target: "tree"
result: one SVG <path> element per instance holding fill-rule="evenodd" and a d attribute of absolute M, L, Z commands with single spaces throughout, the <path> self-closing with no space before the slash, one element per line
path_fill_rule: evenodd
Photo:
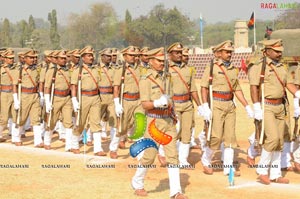
<path fill-rule="evenodd" d="M 118 40 L 117 35 L 118 26 L 116 13 L 111 5 L 107 3 L 97 3 L 92 5 L 88 11 L 80 15 L 76 14 L 71 14 L 69 18 L 69 22 L 67 27 L 66 34 L 63 41 L 65 42 L 63 45 L 69 48 L 80 48 L 86 45 L 92 45 L 95 49 L 99 50 L 106 47 L 110 47 Z"/>
<path fill-rule="evenodd" d="M 175 7 L 171 9 L 165 9 L 163 4 L 159 4 L 152 9 L 148 15 L 139 17 L 138 19 L 132 21 L 131 23 L 130 30 L 135 34 L 131 34 L 135 41 L 140 42 L 136 45 L 148 45 L 154 47 L 159 47 L 163 45 L 169 45 L 175 42 L 179 41 L 183 43 L 188 43 L 188 37 L 192 35 L 193 33 L 192 29 L 193 23 Z"/>
<path fill-rule="evenodd" d="M 19 23 L 18 27 L 19 25 L 20 31 L 20 37 L 19 42 L 22 48 L 25 46 L 25 41 L 29 39 L 29 35 L 28 26 L 27 22 L 24 20 L 23 20 Z"/>
<path fill-rule="evenodd" d="M 28 31 L 29 37 L 31 37 L 33 32 L 34 31 L 36 27 L 35 26 L 35 22 L 32 15 L 30 15 L 28 22 Z"/>
<path fill-rule="evenodd" d="M 4 46 L 8 46 L 6 47 L 10 46 L 10 45 L 12 41 L 10 29 L 10 23 L 8 19 L 6 17 L 3 22 L 3 25 L 1 33 L 1 45 Z"/>
<path fill-rule="evenodd" d="M 289 9 L 288 9 L 282 13 L 282 14 L 278 16 L 275 22 L 275 29 L 291 29 L 300 28 L 300 19 L 299 21 L 300 15 L 300 3 L 294 3 L 293 6 L 294 4 L 293 8 Z"/>
<path fill-rule="evenodd" d="M 52 45 L 52 49 L 60 49 L 60 35 L 58 34 L 57 25 L 57 19 L 56 10 L 54 10 L 56 9 L 52 10 L 52 12 L 48 14 L 48 20 L 50 23 L 50 40 Z"/>

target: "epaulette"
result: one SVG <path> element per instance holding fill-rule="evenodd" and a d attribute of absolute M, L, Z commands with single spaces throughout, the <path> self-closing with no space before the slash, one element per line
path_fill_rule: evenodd
<path fill-rule="evenodd" d="M 144 80 L 148 78 L 152 73 L 148 73 L 141 75 L 140 79 L 142 80 L 143 79 Z"/>
<path fill-rule="evenodd" d="M 117 64 L 113 66 L 113 68 L 118 70 L 122 68 L 122 66 Z"/>

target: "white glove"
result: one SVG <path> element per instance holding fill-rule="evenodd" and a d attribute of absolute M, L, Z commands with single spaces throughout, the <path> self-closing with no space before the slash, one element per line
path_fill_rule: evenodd
<path fill-rule="evenodd" d="M 52 105 L 50 101 L 50 94 L 45 94 L 45 98 L 46 112 L 49 113 L 50 113 L 52 109 Z"/>
<path fill-rule="evenodd" d="M 123 112 L 123 108 L 119 101 L 119 98 L 114 98 L 115 111 L 118 118 L 119 117 L 121 116 Z"/>
<path fill-rule="evenodd" d="M 254 117 L 254 113 L 250 105 L 247 105 L 245 108 L 249 118 L 253 118 Z"/>
<path fill-rule="evenodd" d="M 40 96 L 40 106 L 43 107 L 44 105 L 45 100 L 44 95 L 44 93 L 43 92 L 39 92 Z"/>
<path fill-rule="evenodd" d="M 261 106 L 262 105 L 258 102 L 253 104 L 254 114 L 254 118 L 258 120 L 262 120 L 263 118 L 263 114 Z"/>
<path fill-rule="evenodd" d="M 201 105 L 197 107 L 197 110 L 198 116 L 203 116 L 203 110 L 202 105 Z"/>
<path fill-rule="evenodd" d="M 204 120 L 209 121 L 211 121 L 211 117 L 212 113 L 208 105 L 208 103 L 203 103 L 202 106 L 203 114 L 202 115 L 204 118 Z"/>
<path fill-rule="evenodd" d="M 17 93 L 13 93 L 14 107 L 15 110 L 18 110 L 20 107 L 20 101 L 18 99 L 18 94 Z"/>
<path fill-rule="evenodd" d="M 299 100 L 299 98 L 294 98 L 294 117 L 299 117 L 300 113 Z"/>
<path fill-rule="evenodd" d="M 72 101 L 74 112 L 78 112 L 79 108 L 80 110 L 79 104 L 76 97 L 72 97 Z"/>
<path fill-rule="evenodd" d="M 153 103 L 155 108 L 158 108 L 161 107 L 159 108 L 166 107 L 168 103 L 168 97 L 167 95 L 163 95 L 158 99 L 153 101 Z"/>
<path fill-rule="evenodd" d="M 299 99 L 300 99 L 300 90 L 299 90 L 295 92 L 295 97 Z"/>

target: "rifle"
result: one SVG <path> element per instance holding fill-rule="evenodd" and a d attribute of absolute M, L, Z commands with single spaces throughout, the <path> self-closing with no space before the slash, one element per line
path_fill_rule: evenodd
<path fill-rule="evenodd" d="M 261 147 L 259 143 L 259 138 L 262 128 L 262 122 L 256 119 L 254 120 L 255 128 L 255 135 L 254 144 L 254 148 L 258 153 L 259 155 L 261 152 Z"/>
<path fill-rule="evenodd" d="M 21 114 L 21 96 L 22 80 L 22 65 L 20 65 L 19 70 L 18 86 L 18 96 L 20 105 L 18 110 L 17 111 L 17 117 L 16 128 L 18 128 L 20 124 Z"/>
<path fill-rule="evenodd" d="M 45 103 L 44 106 L 41 107 L 41 114 L 40 123 L 44 123 L 42 122 L 45 121 L 45 114 L 43 114 L 45 109 Z M 48 70 L 49 66 L 49 64 L 46 64 L 46 68 L 45 73 L 45 75 Z M 41 70 L 42 72 L 42 69 Z"/>
<path fill-rule="evenodd" d="M 54 71 L 52 77 L 51 92 L 50 97 L 50 101 L 51 105 L 53 105 L 54 91 L 55 87 L 55 83 L 57 70 L 57 66 L 55 66 Z M 51 110 L 48 116 L 47 127 L 50 131 L 51 118 L 52 116 L 52 110 Z"/>
<path fill-rule="evenodd" d="M 213 75 L 213 71 L 214 59 L 211 59 L 210 63 L 210 67 L 209 82 L 209 103 L 211 111 L 213 111 L 213 92 L 212 87 Z M 212 121 L 213 123 L 212 119 L 213 119 L 211 115 L 211 120 L 210 122 L 206 121 L 205 123 L 206 127 L 208 124 L 208 128 L 205 129 L 208 129 L 204 132 L 206 132 L 207 140 L 209 142 L 211 137 L 212 127 Z"/>
<path fill-rule="evenodd" d="M 260 79 L 261 95 L 261 100 L 262 112 L 264 115 L 264 80 L 266 65 L 266 56 L 263 56 L 263 60 L 261 72 Z M 263 144 L 264 136 L 264 120 L 263 118 L 261 122 L 260 120 L 261 126 L 260 136 L 255 138 L 255 139 L 259 140 L 259 144 L 261 145 Z"/>
<path fill-rule="evenodd" d="M 81 92 L 81 84 L 82 84 L 81 80 L 82 74 L 82 70 L 83 64 L 80 64 L 79 67 L 78 83 L 78 88 L 77 92 L 78 100 L 79 108 L 77 113 L 76 124 L 75 123 L 76 127 L 74 128 L 78 128 L 80 123 L 81 107 L 82 100 L 81 97 L 82 97 Z"/>
<path fill-rule="evenodd" d="M 120 105 L 123 106 L 123 96 L 125 84 L 124 86 L 125 77 L 126 65 L 125 61 L 124 60 L 123 63 L 123 69 L 121 78 L 120 91 L 119 97 L 120 101 Z M 120 134 L 122 131 L 122 113 L 118 118 L 118 124 L 119 122 L 118 129 L 118 133 Z"/>
<path fill-rule="evenodd" d="M 291 150 L 289 151 L 293 152 L 294 150 L 294 148 L 295 142 L 298 136 L 298 121 L 299 117 L 294 117 L 295 123 L 295 124 L 292 137 L 291 142 L 292 140 L 291 144 L 291 148 L 290 146 Z"/>

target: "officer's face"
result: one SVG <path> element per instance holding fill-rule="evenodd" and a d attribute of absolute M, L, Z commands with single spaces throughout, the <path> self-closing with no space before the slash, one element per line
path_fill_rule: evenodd
<path fill-rule="evenodd" d="M 71 58 L 71 60 L 75 65 L 79 63 L 80 57 L 77 57 L 72 55 Z"/>
<path fill-rule="evenodd" d="M 275 61 L 280 61 L 280 60 L 282 57 L 282 51 L 278 51 L 271 49 L 267 49 L 266 53 L 269 58 Z"/>
<path fill-rule="evenodd" d="M 125 61 L 130 64 L 134 64 L 135 62 L 135 55 L 131 54 L 125 54 L 124 57 Z"/>
<path fill-rule="evenodd" d="M 169 57 L 171 61 L 176 62 L 181 62 L 182 60 L 182 51 L 173 51 L 169 53 Z"/>
<path fill-rule="evenodd" d="M 113 55 L 112 58 L 112 62 L 115 63 L 117 59 L 117 55 Z"/>
<path fill-rule="evenodd" d="M 104 64 L 109 64 L 111 62 L 112 58 L 112 56 L 110 55 L 103 55 L 102 54 L 101 59 Z"/>
<path fill-rule="evenodd" d="M 148 55 L 141 55 L 141 61 L 145 63 L 148 63 L 149 61 Z"/>
<path fill-rule="evenodd" d="M 18 58 L 20 63 L 24 63 L 24 57 L 20 56 Z"/>
<path fill-rule="evenodd" d="M 5 63 L 10 65 L 14 63 L 14 58 L 5 58 L 4 61 Z"/>
<path fill-rule="evenodd" d="M 57 63 L 57 58 L 56 57 L 52 57 L 51 60 L 52 63 L 55 64 Z"/>
<path fill-rule="evenodd" d="M 67 61 L 68 60 L 64 57 L 58 57 L 57 60 L 57 64 L 60 66 L 65 66 Z"/>
<path fill-rule="evenodd" d="M 94 58 L 93 54 L 89 53 L 85 54 L 82 56 L 82 59 L 83 63 L 88 64 L 92 64 L 94 60 Z"/>
<path fill-rule="evenodd" d="M 140 55 L 136 55 L 135 58 L 135 62 L 138 63 L 140 59 Z"/>
<path fill-rule="evenodd" d="M 33 65 L 34 61 L 34 57 L 28 57 L 28 56 L 24 58 L 25 65 L 26 64 L 30 66 Z"/>
<path fill-rule="evenodd" d="M 34 64 L 37 64 L 38 60 L 37 57 L 34 57 Z"/>
<path fill-rule="evenodd" d="M 150 58 L 149 63 L 154 70 L 159 71 L 163 71 L 164 67 L 164 61 L 162 60 L 155 59 L 151 59 Z"/>
<path fill-rule="evenodd" d="M 189 56 L 187 55 L 182 55 L 182 63 L 183 61 L 186 65 L 187 64 L 189 60 Z"/>
<path fill-rule="evenodd" d="M 232 52 L 233 51 L 224 50 L 220 50 L 222 51 L 218 51 L 218 53 L 217 53 L 219 58 L 220 58 L 224 61 L 230 61 L 231 60 Z"/>

